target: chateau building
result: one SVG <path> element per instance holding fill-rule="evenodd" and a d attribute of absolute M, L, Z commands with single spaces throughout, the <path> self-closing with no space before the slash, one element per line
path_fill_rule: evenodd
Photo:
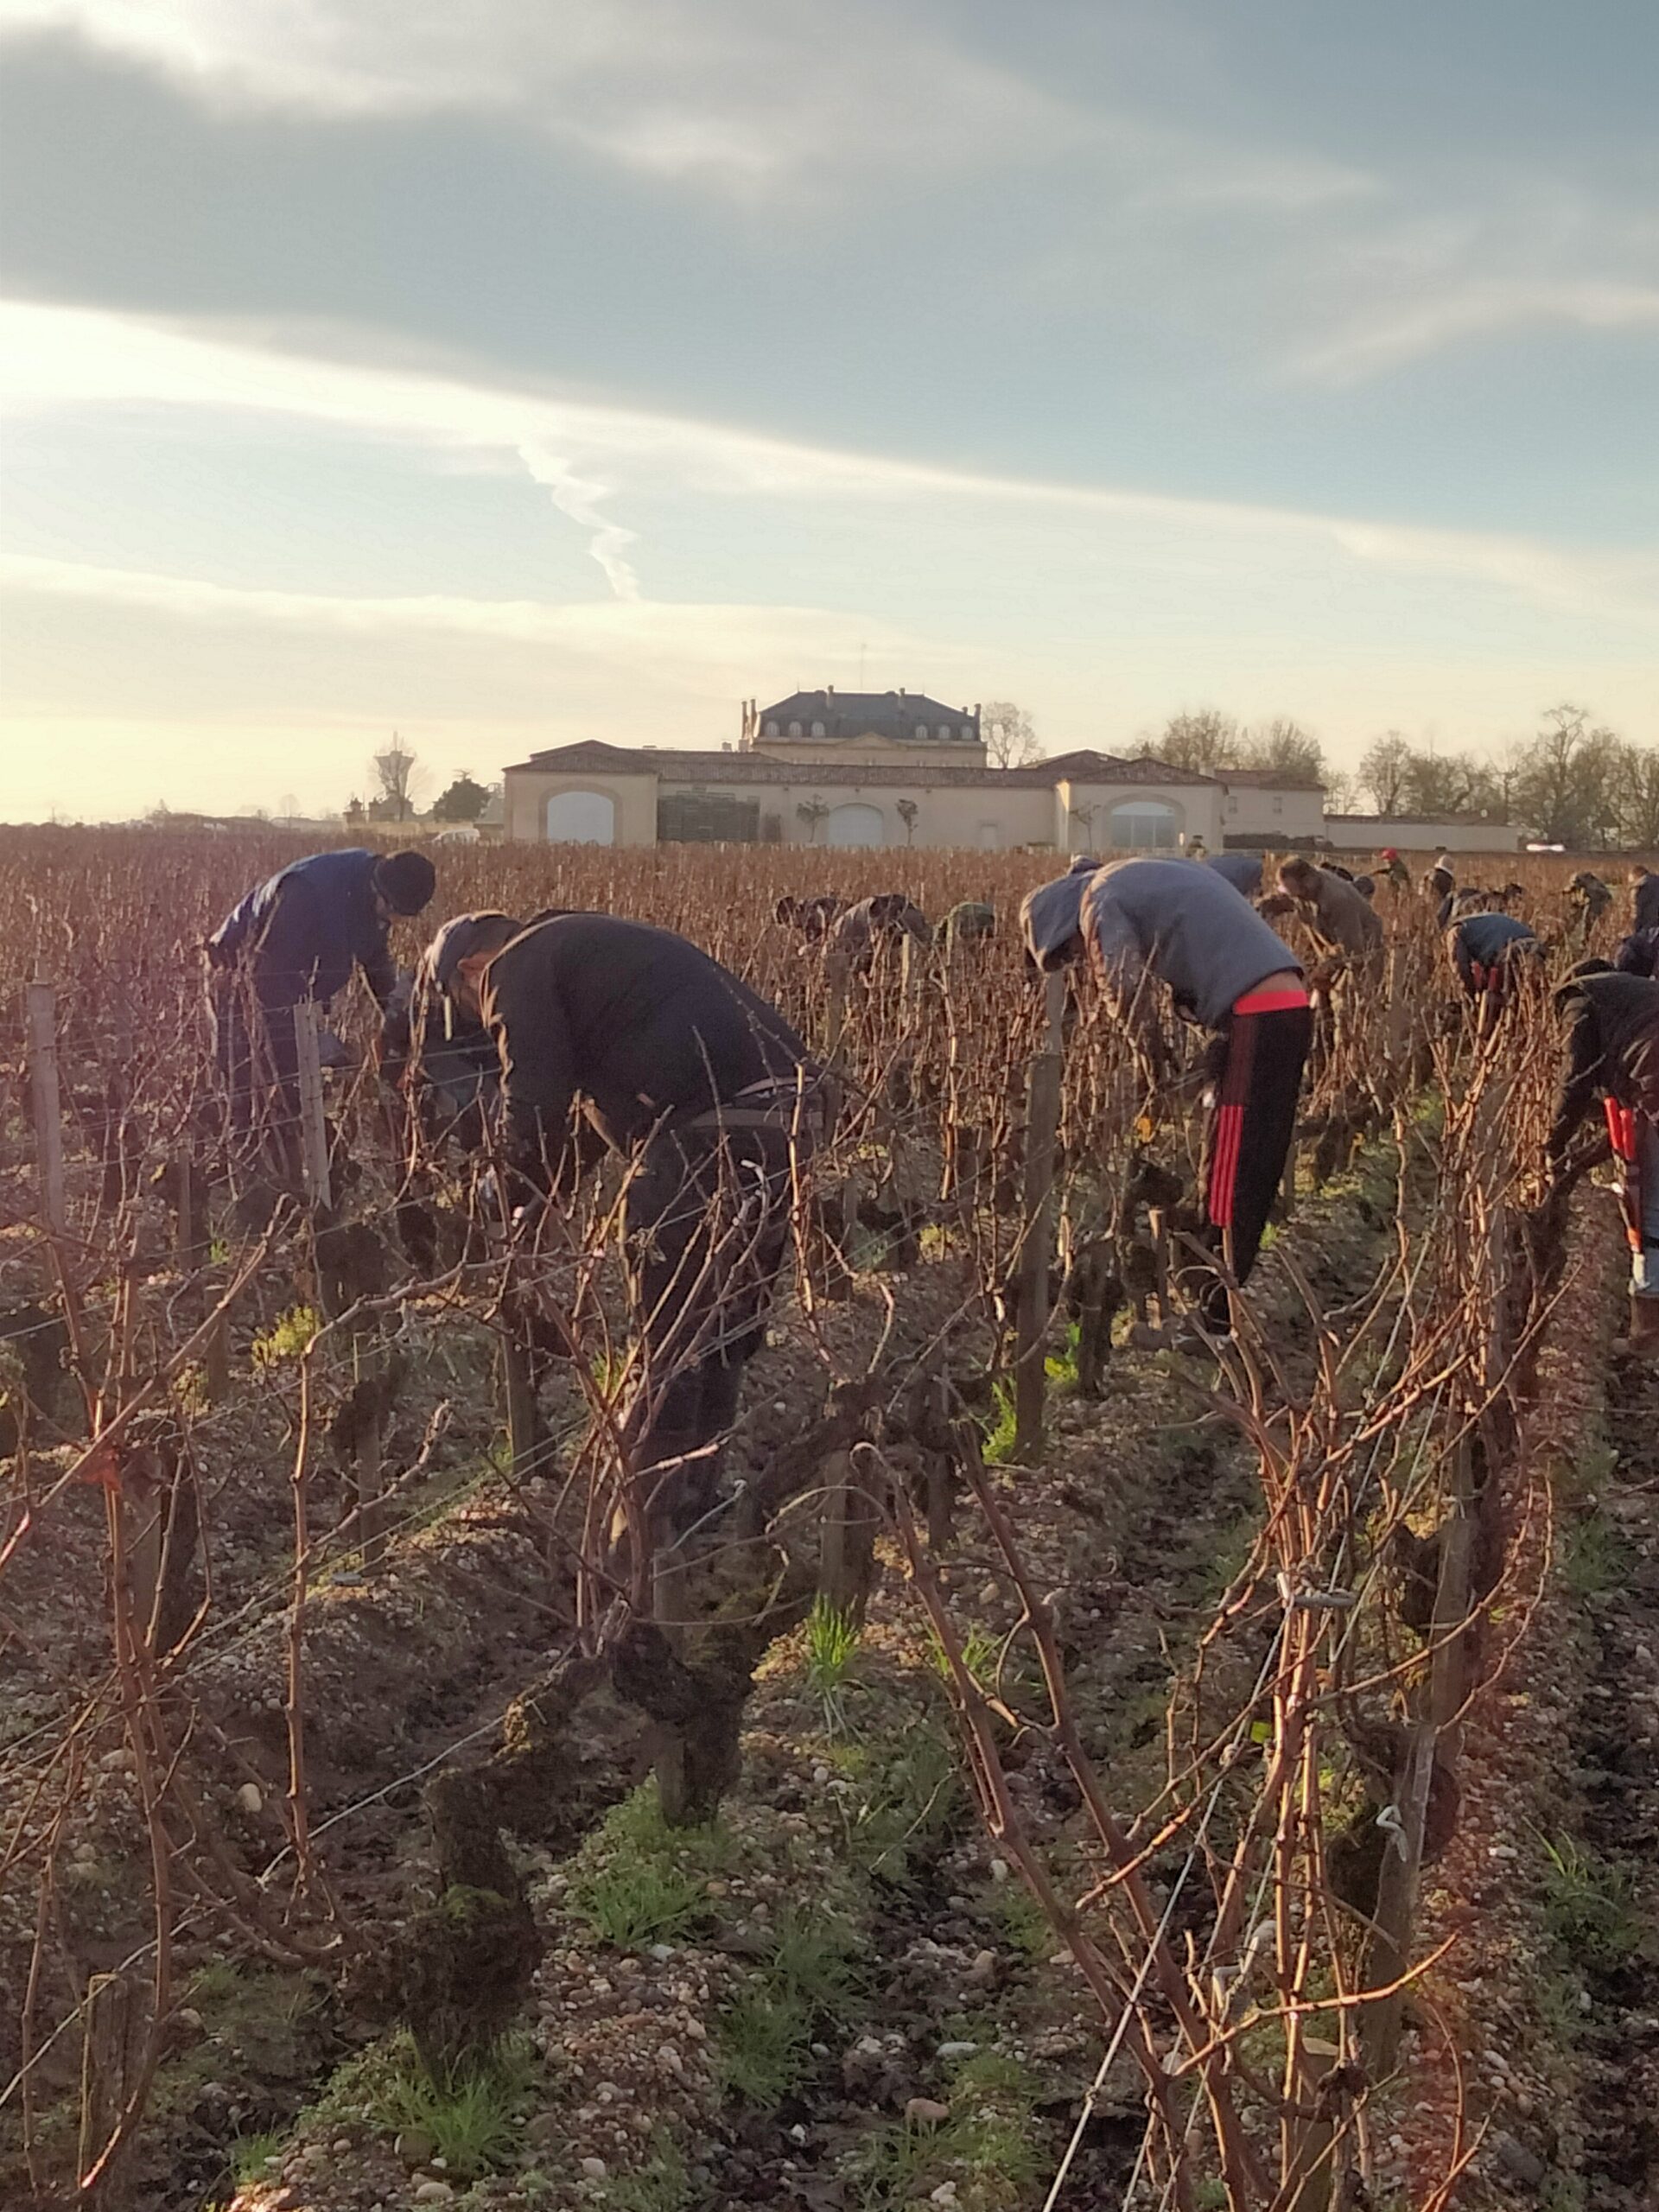
<path fill-rule="evenodd" d="M 952 707 L 920 692 L 842 693 L 829 689 L 796 693 L 766 708 L 745 702 L 736 744 L 714 751 L 622 747 L 587 740 L 537 752 L 504 771 L 504 831 L 509 840 L 644 846 L 677 841 L 868 848 L 913 847 L 1092 852 L 1219 850 L 1226 844 L 1308 848 L 1327 838 L 1323 792 L 1313 782 L 1254 771 L 1205 775 L 1149 758 L 1084 749 L 1004 771 L 988 766 L 979 708 Z M 1513 849 L 1507 833 L 1495 829 L 1491 849 Z"/>

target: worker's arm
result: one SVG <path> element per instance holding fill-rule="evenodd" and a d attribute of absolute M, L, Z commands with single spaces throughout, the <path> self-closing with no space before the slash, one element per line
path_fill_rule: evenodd
<path fill-rule="evenodd" d="M 1132 923 L 1109 895 L 1085 901 L 1083 918 L 1085 935 L 1116 1010 L 1126 1018 L 1144 1002 L 1147 982 L 1146 961 L 1139 936 Z"/>
<path fill-rule="evenodd" d="M 390 952 L 390 922 L 374 909 L 372 899 L 370 912 L 362 925 L 362 933 L 357 954 L 358 963 L 378 1005 L 384 1011 L 391 1006 L 397 994 L 398 972 Z"/>
<path fill-rule="evenodd" d="M 1546 1143 L 1546 1154 L 1552 1165 L 1560 1166 L 1575 1134 L 1594 1103 L 1601 1061 L 1598 1024 L 1592 1008 L 1584 1004 L 1577 1014 L 1568 1038 L 1568 1067 L 1558 1096 L 1554 1116 Z"/>
<path fill-rule="evenodd" d="M 295 1005 L 309 993 L 319 952 L 320 918 L 315 893 L 302 876 L 289 876 L 279 885 L 257 938 L 252 960 L 257 996 L 267 1012 Z"/>
<path fill-rule="evenodd" d="M 573 1146 L 572 1120 L 577 1085 L 569 1026 L 556 990 L 544 973 L 526 976 L 509 970 L 498 978 L 492 970 L 486 977 L 483 1014 L 500 1050 L 508 1166 L 544 1198 L 573 1181 L 579 1165 Z"/>

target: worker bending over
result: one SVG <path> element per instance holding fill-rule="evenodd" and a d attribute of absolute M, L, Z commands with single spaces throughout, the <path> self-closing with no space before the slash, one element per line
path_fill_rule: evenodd
<path fill-rule="evenodd" d="M 232 1128 L 246 1130 L 254 1120 L 254 1101 L 262 1090 L 274 1090 L 290 1127 L 299 1113 L 294 1008 L 308 1000 L 325 1008 L 359 968 L 383 1011 L 393 1000 L 398 980 L 388 944 L 391 917 L 420 914 L 434 894 L 435 874 L 428 857 L 410 850 L 384 855 L 359 848 L 317 854 L 292 863 L 245 895 L 208 940 L 207 950 L 208 994 L 216 1061 L 229 1093 Z"/>
<path fill-rule="evenodd" d="M 1490 910 L 1469 914 L 1453 922 L 1445 933 L 1448 956 L 1466 996 L 1486 1014 L 1495 1014 L 1510 995 L 1519 961 L 1539 955 L 1542 950 L 1530 925 L 1517 917 Z"/>
<path fill-rule="evenodd" d="M 459 957 L 486 935 L 505 944 L 527 925 L 495 910 L 456 917 L 443 925 L 417 963 L 409 998 L 392 1006 L 383 1024 L 378 1055 L 383 1080 L 401 1091 L 425 1139 L 435 1146 L 449 1136 L 467 1151 L 483 1146 L 499 1087 L 500 1066 L 496 1040 L 480 1021 L 463 1011 L 452 989 Z"/>
<path fill-rule="evenodd" d="M 1080 934 L 1118 1008 L 1129 1015 L 1148 976 L 1168 988 L 1179 1013 L 1213 1033 L 1214 1103 L 1205 1137 L 1203 1173 L 1211 1239 L 1240 1286 L 1250 1275 L 1294 1134 L 1300 1082 L 1311 1038 L 1312 1015 L 1300 968 L 1287 947 L 1238 893 L 1213 871 L 1183 861 L 1147 858 L 1110 863 L 1089 878 L 1081 904 Z M 1230 1332 L 1229 1293 L 1220 1277 L 1211 1275 L 1201 1301 L 1205 1326 L 1218 1335 Z"/>
<path fill-rule="evenodd" d="M 1623 1172 L 1621 1202 L 1631 1251 L 1632 1342 L 1644 1349 L 1659 1349 L 1659 982 L 1615 972 L 1600 961 L 1586 961 L 1560 987 L 1554 997 L 1566 1025 L 1568 1065 L 1546 1147 L 1552 1170 L 1560 1172 L 1574 1136 L 1598 1096 L 1605 1102 L 1608 1130 Z"/>
<path fill-rule="evenodd" d="M 1277 874 L 1281 895 L 1290 901 L 1325 951 L 1344 953 L 1356 966 L 1381 953 L 1384 938 L 1382 924 L 1365 896 L 1356 887 L 1353 877 L 1317 866 L 1304 857 L 1294 856 L 1283 861 Z"/>
<path fill-rule="evenodd" d="M 823 1130 L 827 1105 L 821 1073 L 780 1014 L 702 950 L 672 932 L 607 915 L 570 912 L 519 931 L 507 917 L 478 917 L 448 946 L 447 988 L 461 1013 L 490 1032 L 499 1053 L 505 1161 L 515 1197 L 566 1196 L 600 1148 L 631 1160 L 625 1212 L 631 1280 L 648 1353 L 643 1387 L 625 1426 L 632 1473 L 660 1471 L 656 1498 L 680 1530 L 707 1510 L 715 1495 L 718 1444 L 735 1419 L 744 1365 L 764 1340 L 764 1317 L 785 1247 L 795 1173 Z"/>

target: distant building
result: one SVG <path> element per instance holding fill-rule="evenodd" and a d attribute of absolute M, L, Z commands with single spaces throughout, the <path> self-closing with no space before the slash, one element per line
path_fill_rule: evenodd
<path fill-rule="evenodd" d="M 780 754 L 797 761 L 837 763 L 855 761 L 891 766 L 927 760 L 984 767 L 987 762 L 978 709 L 951 708 L 922 693 L 839 693 L 830 687 L 813 692 L 798 692 L 763 709 L 752 700 L 743 704 L 739 750 Z"/>
<path fill-rule="evenodd" d="M 1061 855 L 1244 847 L 1314 849 L 1332 843 L 1414 845 L 1408 824 L 1368 825 L 1369 817 L 1325 817 L 1323 790 L 1309 779 L 1260 770 L 1200 774 L 1147 757 L 1080 750 L 1005 771 L 988 766 L 979 708 L 952 708 L 920 692 L 842 693 L 829 689 L 798 692 L 764 709 L 745 702 L 737 744 L 713 751 L 621 747 L 589 740 L 540 751 L 505 770 L 499 829 L 489 810 L 480 830 L 518 842 L 575 842 L 635 847 L 690 841 L 856 848 L 1038 849 Z M 1515 850 L 1519 833 L 1486 824 L 1487 850 Z M 1418 824 L 1423 844 L 1453 843 L 1453 824 Z"/>
<path fill-rule="evenodd" d="M 1523 832 L 1518 826 L 1466 813 L 1437 817 L 1403 817 L 1357 814 L 1335 814 L 1325 817 L 1325 835 L 1332 847 L 1339 850 L 1374 851 L 1390 846 L 1402 851 L 1513 854 L 1523 849 Z"/>
<path fill-rule="evenodd" d="M 1221 848 L 1224 787 L 1214 779 L 1158 761 L 1080 751 L 1006 772 L 973 761 L 974 741 L 951 740 L 968 760 L 836 758 L 828 760 L 779 757 L 759 750 L 694 752 L 585 741 L 539 753 L 505 771 L 505 830 L 510 840 L 593 842 L 638 847 L 671 842 L 725 842 L 856 848 L 1045 849 L 1065 854 L 1089 850 L 1179 850 L 1199 838 L 1211 851 Z"/>

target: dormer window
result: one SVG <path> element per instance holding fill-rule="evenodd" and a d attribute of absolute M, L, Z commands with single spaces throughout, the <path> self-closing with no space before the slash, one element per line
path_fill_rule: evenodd
<path fill-rule="evenodd" d="M 922 723 L 917 725 L 915 734 L 918 740 L 925 741 L 929 734 L 927 724 Z"/>
<path fill-rule="evenodd" d="M 826 726 L 823 721 L 815 721 L 811 726 L 811 734 L 814 739 L 823 739 L 826 734 Z"/>
<path fill-rule="evenodd" d="M 791 721 L 788 726 L 788 736 L 791 739 L 798 740 L 803 735 L 802 724 L 798 721 Z"/>
<path fill-rule="evenodd" d="M 779 735 L 779 725 L 775 720 L 768 720 L 764 726 L 763 734 L 768 738 L 775 739 Z"/>

